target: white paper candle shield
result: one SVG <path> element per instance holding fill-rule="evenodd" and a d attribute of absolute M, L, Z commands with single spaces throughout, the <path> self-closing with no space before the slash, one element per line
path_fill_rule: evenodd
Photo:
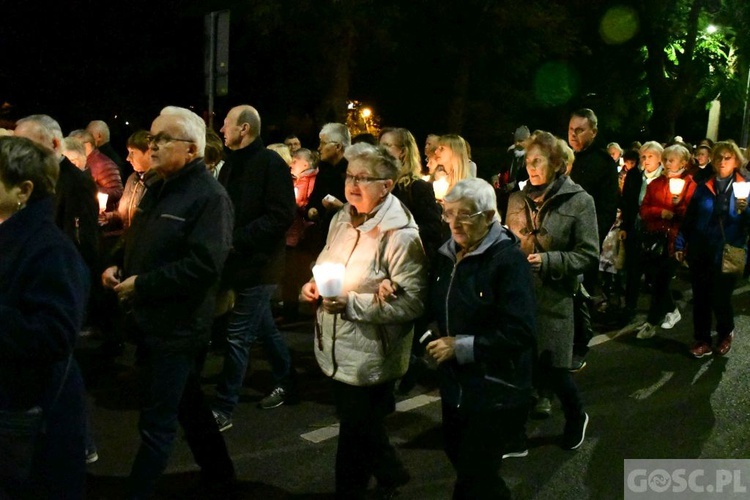
<path fill-rule="evenodd" d="M 97 195 L 99 206 L 100 211 L 103 212 L 105 211 L 107 207 L 107 203 L 109 195 L 107 193 L 103 193 L 99 192 Z"/>
<path fill-rule="evenodd" d="M 737 199 L 747 199 L 750 194 L 750 182 L 733 182 L 733 188 L 734 194 Z"/>
<path fill-rule="evenodd" d="M 436 200 L 443 200 L 447 193 L 449 188 L 449 184 L 448 180 L 443 178 L 444 179 L 438 179 L 433 182 L 433 187 Z"/>
<path fill-rule="evenodd" d="M 669 178 L 669 185 L 670 193 L 675 196 L 680 194 L 684 187 L 686 181 L 682 178 Z"/>
<path fill-rule="evenodd" d="M 345 269 L 344 264 L 324 263 L 313 266 L 313 273 L 319 294 L 323 297 L 337 297 L 342 293 Z"/>

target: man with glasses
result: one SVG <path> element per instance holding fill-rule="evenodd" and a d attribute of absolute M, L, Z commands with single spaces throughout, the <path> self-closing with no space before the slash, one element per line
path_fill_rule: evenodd
<path fill-rule="evenodd" d="M 102 276 L 103 285 L 115 291 L 122 306 L 128 311 L 127 322 L 145 355 L 148 395 L 140 414 L 139 427 L 141 443 L 130 473 L 128 498 L 147 498 L 151 496 L 157 480 L 167 466 L 179 422 L 208 488 L 221 493 L 234 482 L 234 469 L 223 439 L 201 390 L 199 359 L 207 347 L 216 293 L 222 268 L 230 249 L 233 218 L 231 203 L 226 192 L 207 170 L 203 159 L 205 144 L 205 124 L 199 116 L 187 109 L 170 106 L 163 109 L 151 126 L 149 141 L 153 170 L 157 174 L 148 181 L 148 189 L 140 203 L 122 247 L 114 257 L 115 264 L 105 270 Z"/>
<path fill-rule="evenodd" d="M 285 255 L 285 235 L 294 220 L 296 209 L 292 177 L 289 167 L 277 153 L 264 147 L 261 137 L 261 119 L 256 109 L 248 105 L 240 105 L 231 109 L 225 118 L 221 131 L 224 135 L 225 144 L 231 151 L 222 170 L 222 179 L 236 211 L 232 247 L 222 280 L 222 287 L 235 291 L 235 305 L 228 318 L 227 341 L 223 370 L 217 385 L 217 395 L 213 407 L 215 418 L 222 432 L 232 427 L 231 416 L 238 402 L 248 364 L 250 347 L 257 338 L 262 341 L 270 358 L 275 387 L 258 405 L 263 409 L 271 409 L 296 399 L 291 358 L 287 347 L 273 319 L 271 300 L 277 285 L 282 280 Z"/>
<path fill-rule="evenodd" d="M 344 156 L 345 149 L 351 145 L 351 135 L 345 124 L 340 123 L 328 123 L 322 127 L 319 137 L 320 141 L 318 151 L 320 156 L 319 171 L 315 185 L 309 199 L 308 219 L 316 221 L 321 233 L 320 238 L 321 246 L 316 250 L 321 251 L 332 217 L 343 205 L 345 198 L 344 180 L 348 162 Z"/>

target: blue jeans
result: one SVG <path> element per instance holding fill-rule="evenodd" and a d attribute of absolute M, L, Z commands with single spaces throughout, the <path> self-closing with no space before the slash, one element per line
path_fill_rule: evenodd
<path fill-rule="evenodd" d="M 202 392 L 195 364 L 197 356 L 195 352 L 180 352 L 168 349 L 148 347 L 149 393 L 146 405 L 142 408 L 139 421 L 141 443 L 130 473 L 128 499 L 150 498 L 156 482 L 166 467 L 177 432 L 178 423 L 182 426 L 186 440 L 205 479 L 210 482 L 230 481 L 234 476 L 234 469 L 224 441 Z"/>
<path fill-rule="evenodd" d="M 291 359 L 289 351 L 273 319 L 270 301 L 277 285 L 261 285 L 237 291 L 234 308 L 229 319 L 227 331 L 227 346 L 221 378 L 217 386 L 217 396 L 214 405 L 214 410 L 227 416 L 231 415 L 239 400 L 239 396 L 249 361 L 249 353 L 251 345 L 257 338 L 261 339 L 270 358 L 273 377 L 276 384 L 287 387 L 290 381 L 291 367 Z"/>

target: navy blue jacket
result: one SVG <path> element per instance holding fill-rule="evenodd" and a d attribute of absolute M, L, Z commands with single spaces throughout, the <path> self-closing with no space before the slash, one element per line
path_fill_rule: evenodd
<path fill-rule="evenodd" d="M 68 358 L 73 349 L 83 318 L 89 290 L 89 274 L 79 252 L 53 221 L 54 200 L 50 197 L 33 202 L 0 225 L 0 355 L 0 409 L 13 408 L 27 408 L 50 401 L 57 389 Z M 76 373 L 70 376 L 67 385 L 82 384 Z"/>
<path fill-rule="evenodd" d="M 746 248 L 750 226 L 750 207 L 738 215 L 736 209 L 736 200 L 730 183 L 727 192 L 729 204 L 725 207 L 721 207 L 716 203 L 717 199 L 715 177 L 711 177 L 707 182 L 698 185 L 689 204 L 675 244 L 675 251 L 685 250 L 689 263 L 714 265 L 719 268 L 721 263 L 724 242 L 737 247 Z M 735 181 L 741 181 L 745 180 L 739 173 L 735 173 Z M 724 233 L 722 236 L 722 224 Z"/>
<path fill-rule="evenodd" d="M 134 302 L 126 306 L 132 309 L 133 318 L 141 331 L 149 338 L 170 342 L 176 348 L 195 348 L 207 339 L 213 316 L 215 294 L 222 269 L 231 245 L 231 230 L 233 223 L 232 206 L 226 191 L 207 170 L 202 158 L 188 164 L 170 178 L 153 177 L 147 181 L 147 190 L 137 209 L 130 228 L 126 234 L 124 248 L 116 256 L 123 271 L 123 279 L 136 274 Z"/>
<path fill-rule="evenodd" d="M 451 239 L 440 248 L 431 280 L 429 305 L 431 318 L 437 322 L 441 336 L 449 335 L 457 337 L 456 358 L 440 365 L 442 403 L 470 411 L 480 411 L 527 404 L 531 393 L 532 383 L 532 367 L 536 329 L 536 305 L 530 267 L 515 235 L 495 221 L 488 234 L 477 248 L 456 264 L 456 243 Z"/>

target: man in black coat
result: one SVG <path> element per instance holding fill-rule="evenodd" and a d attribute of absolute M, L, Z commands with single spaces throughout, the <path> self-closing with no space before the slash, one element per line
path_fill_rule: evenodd
<path fill-rule="evenodd" d="M 572 112 L 569 122 L 568 142 L 575 153 L 575 160 L 570 175 L 571 179 L 582 187 L 594 199 L 600 247 L 616 218 L 619 194 L 618 174 L 615 162 L 607 152 L 594 143 L 598 132 L 598 120 L 592 109 L 585 108 Z M 574 366 L 581 369 L 585 365 L 583 358 L 588 350 L 587 345 L 593 335 L 590 323 L 590 315 L 587 304 L 583 301 L 582 293 L 578 292 L 575 298 L 576 304 L 576 331 L 574 343 Z M 584 287 L 591 295 L 596 293 L 598 281 L 598 269 L 594 269 L 584 275 Z"/>
<path fill-rule="evenodd" d="M 99 273 L 99 240 L 97 188 L 91 177 L 78 169 L 61 153 L 62 131 L 58 122 L 49 116 L 40 114 L 26 117 L 18 120 L 14 134 L 21 137 L 25 137 L 54 151 L 60 162 L 60 174 L 55 189 L 55 223 L 75 244 L 92 273 Z"/>
<path fill-rule="evenodd" d="M 269 395 L 260 402 L 261 408 L 268 409 L 279 406 L 294 397 L 293 373 L 289 351 L 274 322 L 271 307 L 271 300 L 277 285 L 282 280 L 286 232 L 294 220 L 296 209 L 291 169 L 277 153 L 265 148 L 260 137 L 261 122 L 258 112 L 248 104 L 231 108 L 225 119 L 221 131 L 224 135 L 226 146 L 231 150 L 220 175 L 229 194 L 236 214 L 232 242 L 232 246 L 223 277 L 223 287 L 235 290 L 235 304 L 228 320 L 227 343 L 223 371 L 217 386 L 217 397 L 214 405 L 214 415 L 222 431 L 231 427 L 231 415 L 238 402 L 248 362 L 249 350 L 255 339 L 261 339 L 270 355 L 275 386 Z"/>
<path fill-rule="evenodd" d="M 205 143 L 205 124 L 199 116 L 184 108 L 166 107 L 152 124 L 150 142 L 152 169 L 158 174 L 152 178 L 125 237 L 124 247 L 115 256 L 115 265 L 106 269 L 102 276 L 103 285 L 114 290 L 125 309 L 129 311 L 130 324 L 146 354 L 149 394 L 140 416 L 139 427 L 142 440 L 130 474 L 129 498 L 147 498 L 152 493 L 156 481 L 166 467 L 179 422 L 197 463 L 209 485 L 222 487 L 234 481 L 234 469 L 222 437 L 201 391 L 197 361 L 207 346 L 221 271 L 230 249 L 233 215 L 231 203 L 226 192 L 207 170 L 203 158 Z"/>

